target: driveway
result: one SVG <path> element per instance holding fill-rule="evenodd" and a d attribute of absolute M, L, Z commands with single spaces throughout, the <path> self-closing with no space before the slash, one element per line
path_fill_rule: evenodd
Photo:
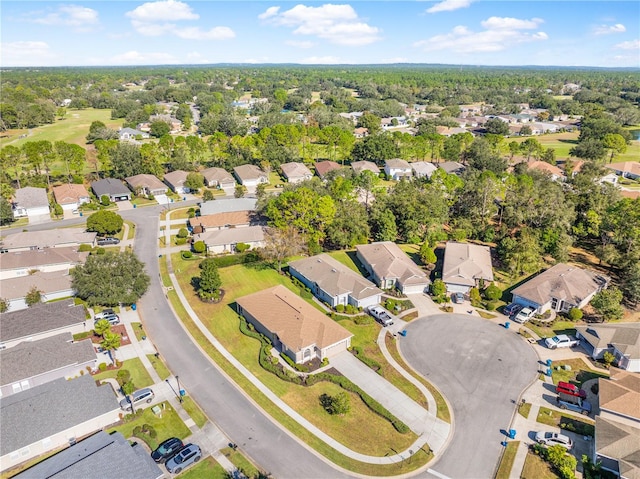
<path fill-rule="evenodd" d="M 453 411 L 453 436 L 449 445 L 435 464 L 430 465 L 433 474 L 427 473 L 426 477 L 475 478 L 493 477 L 502 448 L 501 443 L 504 439 L 503 431 L 509 428 L 519 395 L 537 376 L 538 359 L 530 345 L 508 330 L 491 322 L 469 315 L 447 314 L 437 314 L 413 321 L 406 327 L 408 334 L 399 340 L 400 349 L 407 362 L 441 390 L 447 399 Z"/>

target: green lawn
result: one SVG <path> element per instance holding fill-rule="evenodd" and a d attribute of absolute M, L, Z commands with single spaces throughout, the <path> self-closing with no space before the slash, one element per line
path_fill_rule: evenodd
<path fill-rule="evenodd" d="M 147 335 L 146 334 L 143 328 L 142 323 L 138 322 L 132 322 L 131 325 L 134 331 L 136 337 L 138 341 L 142 341 L 142 337 Z"/>
<path fill-rule="evenodd" d="M 529 451 L 526 457 L 524 467 L 521 475 L 521 479 L 559 479 L 559 476 L 554 472 L 549 464 L 536 454 Z"/>
<path fill-rule="evenodd" d="M 578 415 L 568 414 L 566 411 L 560 412 L 556 410 L 544 407 L 540 407 L 536 422 L 554 427 L 562 427 L 561 424 L 570 425 L 568 429 L 578 432 L 581 434 L 593 436 L 594 434 L 594 421 L 582 415 Z"/>
<path fill-rule="evenodd" d="M 228 476 L 224 468 L 217 463 L 210 455 L 198 463 L 176 477 L 180 479 L 227 479 Z"/>
<path fill-rule="evenodd" d="M 498 470 L 496 474 L 495 479 L 508 479 L 513 465 L 520 442 L 518 441 L 511 441 L 508 442 L 502 457 Z"/>
<path fill-rule="evenodd" d="M 582 359 L 579 358 L 575 359 L 571 359 L 555 361 L 552 364 L 552 376 L 553 382 L 557 385 L 559 381 L 569 382 L 581 387 L 583 383 L 591 379 L 603 377 L 605 378 L 609 376 L 608 373 L 597 371 L 589 368 L 585 362 Z M 569 371 L 561 367 L 565 365 L 569 365 L 571 369 Z M 560 367 L 560 369 L 555 368 Z"/>
<path fill-rule="evenodd" d="M 236 468 L 244 473 L 247 477 L 256 477 L 260 471 L 256 467 L 253 463 L 252 463 L 240 452 L 228 447 L 221 450 L 220 452 L 225 455 Z"/>
<path fill-rule="evenodd" d="M 161 380 L 167 379 L 171 374 L 170 372 L 162 360 L 158 358 L 153 354 L 148 354 L 147 357 L 156 371 Z"/>
<path fill-rule="evenodd" d="M 360 273 L 360 271 L 357 265 L 358 264 L 355 250 L 351 251 L 334 251 L 327 254 L 332 257 L 336 260 L 349 268 L 354 271 Z"/>
<path fill-rule="evenodd" d="M 137 389 L 153 385 L 153 381 L 139 358 L 132 358 L 134 359 L 125 360 L 120 369 L 125 369 L 129 371 L 131 375 L 131 379 Z M 118 370 L 108 370 L 95 375 L 94 380 L 100 380 L 108 378 L 116 378 Z"/>
<path fill-rule="evenodd" d="M 190 429 L 186 426 L 172 406 L 166 401 L 157 405 L 162 409 L 160 415 L 154 414 L 151 407 L 144 408 L 141 413 L 134 415 L 127 415 L 121 423 L 107 430 L 108 433 L 115 431 L 122 433 L 125 438 L 132 437 L 135 426 L 140 426 L 147 424 L 151 426 L 155 429 L 157 436 L 153 438 L 146 436 L 139 439 L 144 440 L 151 449 L 155 449 L 163 441 L 171 437 L 176 437 L 183 439 L 191 435 Z"/>
<path fill-rule="evenodd" d="M 577 323 L 571 321 L 563 320 L 556 320 L 553 325 L 549 327 L 545 326 L 537 326 L 529 322 L 525 325 L 530 329 L 536 333 L 540 338 L 552 337 L 556 335 L 562 334 L 575 335 L 575 327 Z"/>
<path fill-rule="evenodd" d="M 193 399 L 189 396 L 184 396 L 183 399 L 182 405 L 189 415 L 200 429 L 208 422 L 208 419 L 204 413 Z"/>
<path fill-rule="evenodd" d="M 528 403 L 524 402 L 526 403 L 521 403 L 518 408 L 518 413 L 525 418 L 528 418 L 531 409 L 532 403 Z"/>

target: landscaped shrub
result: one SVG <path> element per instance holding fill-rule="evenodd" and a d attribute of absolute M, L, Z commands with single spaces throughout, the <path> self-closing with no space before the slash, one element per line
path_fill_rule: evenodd
<path fill-rule="evenodd" d="M 579 321 L 583 316 L 583 311 L 577 308 L 571 308 L 568 313 L 568 316 L 571 321 Z"/>
<path fill-rule="evenodd" d="M 319 401 L 322 406 L 329 414 L 334 415 L 343 415 L 347 413 L 350 409 L 350 405 L 349 396 L 345 392 L 341 392 L 334 396 L 331 396 L 325 393 L 319 396 Z"/>
<path fill-rule="evenodd" d="M 95 250 L 95 254 L 99 255 L 103 255 L 106 254 L 106 249 L 102 247 L 100 247 Z"/>
<path fill-rule="evenodd" d="M 551 464 L 554 470 L 559 473 L 560 477 L 563 479 L 575 479 L 575 471 L 577 464 L 577 459 L 573 456 L 567 453 L 566 449 L 559 445 L 552 446 L 547 448 L 536 443 L 533 447 L 535 452 L 541 456 L 546 461 Z"/>
<path fill-rule="evenodd" d="M 361 347 L 357 346 L 351 346 L 351 350 L 358 359 L 375 371 L 379 372 L 382 366 L 376 361 L 372 359 L 367 357 L 364 353 Z"/>
<path fill-rule="evenodd" d="M 477 307 L 481 306 L 481 296 L 478 288 L 475 288 L 475 287 L 470 289 L 469 294 L 470 301 L 472 306 Z"/>
<path fill-rule="evenodd" d="M 100 198 L 100 204 L 103 206 L 109 206 L 110 204 L 110 199 L 108 195 L 102 195 Z"/>
<path fill-rule="evenodd" d="M 486 304 L 486 309 L 489 311 L 495 311 L 497 307 L 497 302 L 493 301 L 491 301 Z"/>
<path fill-rule="evenodd" d="M 203 242 L 205 241 L 198 241 L 194 243 L 192 247 L 195 253 L 200 254 L 204 253 L 206 250 L 206 244 Z"/>
<path fill-rule="evenodd" d="M 372 317 L 368 315 L 364 314 L 363 314 L 356 316 L 351 318 L 351 319 L 355 324 L 360 325 L 366 325 L 370 324 L 374 321 Z"/>
<path fill-rule="evenodd" d="M 181 254 L 182 258 L 185 259 L 189 259 L 193 257 L 193 255 L 191 251 L 182 251 Z"/>
<path fill-rule="evenodd" d="M 237 243 L 235 248 L 237 253 L 242 253 L 250 249 L 251 246 L 247 244 L 243 243 Z"/>
<path fill-rule="evenodd" d="M 244 264 L 253 263 L 259 261 L 260 259 L 258 255 L 255 251 L 249 251 L 244 253 L 232 255 L 223 256 L 212 258 L 219 268 L 221 268 L 238 264 Z"/>
<path fill-rule="evenodd" d="M 80 252 L 85 252 L 90 251 L 92 250 L 92 246 L 88 244 L 80 244 L 78 250 Z"/>
<path fill-rule="evenodd" d="M 107 368 L 107 364 L 103 362 L 104 363 L 100 363 L 98 366 L 99 371 L 105 371 Z"/>
<path fill-rule="evenodd" d="M 493 284 L 489 285 L 484 291 L 484 296 L 489 300 L 494 301 L 500 299 L 502 295 L 502 290 Z"/>
<path fill-rule="evenodd" d="M 338 304 L 335 309 L 339 313 L 343 313 L 345 310 L 345 306 L 342 304 Z"/>
<path fill-rule="evenodd" d="M 283 352 L 281 352 L 280 355 L 285 361 L 290 366 L 298 371 L 303 372 L 307 372 L 310 370 L 309 369 L 306 365 L 302 364 L 298 364 L 293 361 L 290 357 Z"/>
<path fill-rule="evenodd" d="M 444 282 L 440 279 L 436 279 L 431 285 L 431 294 L 436 297 L 441 297 L 445 295 L 446 293 L 446 286 Z"/>
<path fill-rule="evenodd" d="M 188 234 L 188 230 L 185 228 L 180 228 L 179 231 L 176 236 L 178 237 L 176 238 L 187 238 L 189 233 Z"/>
<path fill-rule="evenodd" d="M 357 313 L 357 309 L 352 306 L 354 305 L 348 304 L 345 306 L 345 310 L 346 314 L 354 314 L 356 311 Z"/>
<path fill-rule="evenodd" d="M 186 244 L 187 240 L 187 238 L 176 237 L 175 244 L 178 245 L 182 245 Z"/>

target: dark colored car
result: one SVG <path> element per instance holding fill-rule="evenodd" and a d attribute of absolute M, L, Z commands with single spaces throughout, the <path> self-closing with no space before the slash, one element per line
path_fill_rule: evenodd
<path fill-rule="evenodd" d="M 181 450 L 184 446 L 183 442 L 177 438 L 173 437 L 164 441 L 151 453 L 151 457 L 153 458 L 155 462 L 160 463 L 164 462 L 176 453 Z"/>
<path fill-rule="evenodd" d="M 460 292 L 457 292 L 452 294 L 452 301 L 456 304 L 462 304 L 464 301 L 464 294 Z"/>
<path fill-rule="evenodd" d="M 117 238 L 111 237 L 105 237 L 107 238 L 102 238 L 97 240 L 97 245 L 100 246 L 117 245 L 121 241 Z"/>
<path fill-rule="evenodd" d="M 185 447 L 166 461 L 165 466 L 170 473 L 177 474 L 190 465 L 199 461 L 202 456 L 199 446 L 192 444 L 187 444 Z"/>
<path fill-rule="evenodd" d="M 505 306 L 503 310 L 503 314 L 510 317 L 516 314 L 521 310 L 523 306 L 517 303 L 512 303 L 506 306 Z"/>

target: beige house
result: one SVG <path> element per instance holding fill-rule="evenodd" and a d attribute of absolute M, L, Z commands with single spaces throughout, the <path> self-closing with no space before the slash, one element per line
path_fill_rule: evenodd
<path fill-rule="evenodd" d="M 312 178 L 313 174 L 305 164 L 298 162 L 291 162 L 289 163 L 283 163 L 280 167 L 285 177 L 289 183 L 298 183 Z"/>
<path fill-rule="evenodd" d="M 44 188 L 30 187 L 15 189 L 12 207 L 13 209 L 13 214 L 15 218 L 28 217 L 30 221 L 39 221 L 44 219 L 48 219 L 49 211 L 49 201 L 47 195 L 47 190 Z"/>
<path fill-rule="evenodd" d="M 397 181 L 401 179 L 407 179 L 412 177 L 413 171 L 410 165 L 407 161 L 400 159 L 390 159 L 385 161 L 384 171 L 387 176 L 392 179 Z"/>
<path fill-rule="evenodd" d="M 82 228 L 61 228 L 50 230 L 21 232 L 8 235 L 1 240 L 0 249 L 6 252 L 17 251 L 26 251 L 53 248 L 76 247 L 82 244 L 87 244 L 93 247 L 95 244 L 97 233 L 93 232 L 87 232 Z"/>
<path fill-rule="evenodd" d="M 180 194 L 185 194 L 190 192 L 190 189 L 185 185 L 189 172 L 182 170 L 176 170 L 171 172 L 164 175 L 164 183 L 170 187 L 175 193 Z"/>
<path fill-rule="evenodd" d="M 467 243 L 450 242 L 446 243 L 442 276 L 442 280 L 446 284 L 448 292 L 455 293 L 455 292 L 468 293 L 471 288 L 479 286 L 480 281 L 483 280 L 489 283 L 494 280 L 492 268 L 491 254 L 489 247 Z"/>
<path fill-rule="evenodd" d="M 216 230 L 249 226 L 256 214 L 250 211 L 235 211 L 194 217 L 188 220 L 188 225 L 192 228 L 194 233 L 199 233 Z"/>
<path fill-rule="evenodd" d="M 205 179 L 206 186 L 220 189 L 233 191 L 236 185 L 236 182 L 232 175 L 223 168 L 216 167 L 212 167 L 201 171 L 201 173 Z"/>
<path fill-rule="evenodd" d="M 64 210 L 74 210 L 84 203 L 89 203 L 91 198 L 85 186 L 80 184 L 65 184 L 59 186 L 53 187 L 53 194 L 56 201 Z"/>
<path fill-rule="evenodd" d="M 334 170 L 338 170 L 342 168 L 341 165 L 333 161 L 326 160 L 324 161 L 316 162 L 314 166 L 317 174 L 323 180 L 329 172 Z"/>
<path fill-rule="evenodd" d="M 249 245 L 251 249 L 265 246 L 264 231 L 263 226 L 246 226 L 248 227 L 219 229 L 198 234 L 193 235 L 193 242 L 204 241 L 208 252 L 216 254 L 225 253 L 235 253 L 237 244 L 241 243 Z"/>
<path fill-rule="evenodd" d="M 636 161 L 628 161 L 624 162 L 612 163 L 604 166 L 612 171 L 616 174 L 622 177 L 633 179 L 640 179 L 640 162 Z"/>
<path fill-rule="evenodd" d="M 27 276 L 35 271 L 47 272 L 60 271 L 68 272 L 77 265 L 84 264 L 89 253 L 87 252 L 78 252 L 78 247 L 62 247 L 20 252 L 8 252 L 0 255 L 0 280 Z"/>
<path fill-rule="evenodd" d="M 297 363 L 304 363 L 314 358 L 324 359 L 329 358 L 347 350 L 351 343 L 352 334 L 282 285 L 274 287 L 246 296 L 237 299 L 237 311 L 261 333 L 268 337 L 276 348 L 284 353 Z"/>
<path fill-rule="evenodd" d="M 240 184 L 246 187 L 249 192 L 254 192 L 259 184 L 269 184 L 268 174 L 255 165 L 249 164 L 244 165 L 241 165 L 234 168 L 234 174 Z"/>
<path fill-rule="evenodd" d="M 32 288 L 36 288 L 41 294 L 41 301 L 46 302 L 71 297 L 76 293 L 72 287 L 72 276 L 66 271 L 62 270 L 58 271 L 45 272 L 37 271 L 32 274 L 13 278 L 5 279 L 0 282 L 0 288 L 2 291 L 2 295 L 7 301 L 9 307 L 9 311 L 14 311 L 27 308 L 26 297 L 29 292 Z"/>
<path fill-rule="evenodd" d="M 380 168 L 373 162 L 369 161 L 357 161 L 351 163 L 351 167 L 356 175 L 358 175 L 364 171 L 370 171 L 377 176 L 380 172 Z"/>
<path fill-rule="evenodd" d="M 604 324 L 581 326 L 576 327 L 577 334 L 588 353 L 593 359 L 601 359 L 606 351 L 614 355 L 618 367 L 625 370 L 632 372 L 640 373 L 640 323 L 623 323 L 621 324 Z"/>
<path fill-rule="evenodd" d="M 160 195 L 164 195 L 168 192 L 168 187 L 153 175 L 147 174 L 141 174 L 125 178 L 125 180 L 133 192 L 147 196 L 151 195 L 155 196 Z"/>

